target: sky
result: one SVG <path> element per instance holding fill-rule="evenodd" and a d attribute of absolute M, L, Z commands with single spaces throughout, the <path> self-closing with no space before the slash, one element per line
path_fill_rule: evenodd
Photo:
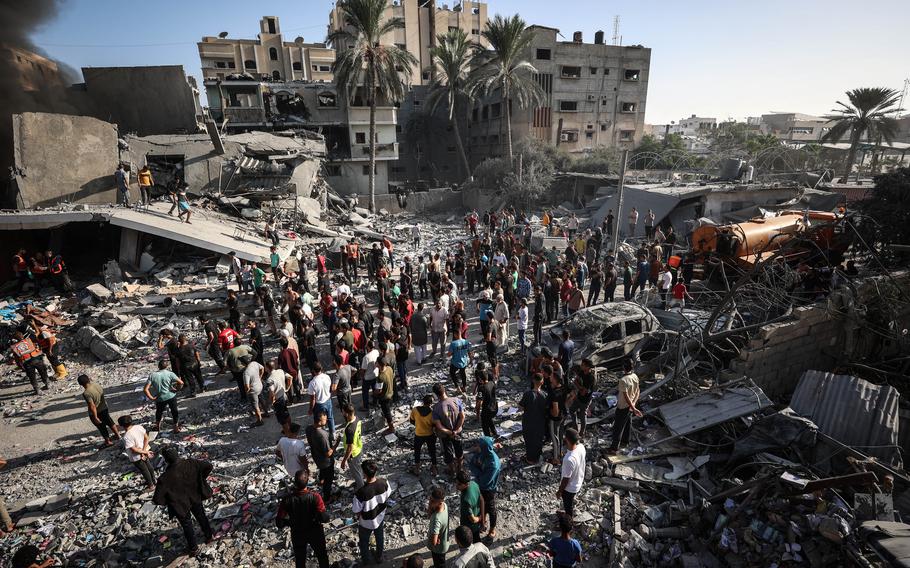
<path fill-rule="evenodd" d="M 910 44 L 906 30 L 910 7 L 908 0 L 867 0 L 859 3 L 845 0 L 645 0 L 618 2 L 597 0 L 489 0 L 489 14 L 519 14 L 529 23 L 559 28 L 568 41 L 576 29 L 583 32 L 585 42 L 592 42 L 595 30 L 605 30 L 608 42 L 612 36 L 614 15 L 619 15 L 622 44 L 640 44 L 653 49 L 645 119 L 650 124 L 662 124 L 692 115 L 740 119 L 774 111 L 826 114 L 851 88 L 880 86 L 901 90 L 910 74 Z M 261 16 L 278 16 L 288 42 L 301 35 L 308 41 L 324 41 L 331 0 L 196 0 L 141 2 L 133 0 L 61 0 L 58 15 L 32 34 L 33 41 L 51 56 L 74 67 L 182 64 L 189 75 L 201 76 L 196 41 L 226 30 L 232 38 L 255 38 Z"/>

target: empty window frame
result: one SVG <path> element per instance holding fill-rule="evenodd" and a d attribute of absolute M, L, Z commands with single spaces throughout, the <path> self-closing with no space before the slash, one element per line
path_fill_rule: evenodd
<path fill-rule="evenodd" d="M 578 101 L 559 101 L 559 110 L 562 112 L 576 112 L 578 109 Z"/>
<path fill-rule="evenodd" d="M 640 81 L 640 69 L 624 69 L 624 80 L 629 81 Z"/>
<path fill-rule="evenodd" d="M 620 130 L 619 137 L 620 141 L 633 141 L 635 130 Z"/>
<path fill-rule="evenodd" d="M 637 103 L 633 102 L 621 102 L 621 112 L 628 113 L 635 113 L 637 110 Z"/>
<path fill-rule="evenodd" d="M 536 51 L 536 59 L 541 60 L 551 60 L 551 50 L 549 49 L 538 48 Z"/>
<path fill-rule="evenodd" d="M 581 74 L 581 67 L 577 66 L 566 66 L 562 66 L 561 74 L 562 78 L 568 78 L 573 79 L 580 78 Z"/>

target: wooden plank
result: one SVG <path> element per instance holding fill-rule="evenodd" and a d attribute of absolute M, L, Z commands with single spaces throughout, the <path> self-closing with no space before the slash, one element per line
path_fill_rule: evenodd
<path fill-rule="evenodd" d="M 607 461 L 611 466 L 660 457 L 669 455 L 673 455 L 690 451 L 688 448 L 679 447 L 662 450 L 658 450 L 641 454 L 621 456 L 621 455 L 608 456 Z"/>
<path fill-rule="evenodd" d="M 618 493 L 614 493 L 613 496 L 613 533 L 614 537 L 619 537 L 622 535 L 621 516 L 621 501 Z"/>

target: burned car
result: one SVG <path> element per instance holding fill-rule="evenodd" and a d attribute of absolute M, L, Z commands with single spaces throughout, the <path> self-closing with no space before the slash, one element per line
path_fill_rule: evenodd
<path fill-rule="evenodd" d="M 561 339 L 562 334 L 565 329 L 575 344 L 575 358 L 590 358 L 597 367 L 619 368 L 622 358 L 629 356 L 638 359 L 646 359 L 643 352 L 651 343 L 663 341 L 663 331 L 659 322 L 649 309 L 630 301 L 606 303 L 582 309 L 550 328 L 551 342 L 555 354 Z"/>

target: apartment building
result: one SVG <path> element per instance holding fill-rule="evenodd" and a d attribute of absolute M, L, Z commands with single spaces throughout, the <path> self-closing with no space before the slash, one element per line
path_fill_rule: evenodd
<path fill-rule="evenodd" d="M 513 107 L 511 120 L 513 143 L 528 136 L 565 148 L 569 153 L 585 153 L 599 146 L 631 148 L 638 144 L 645 133 L 644 121 L 651 50 L 639 45 L 626 46 L 606 45 L 602 30 L 595 34 L 594 43 L 584 43 L 582 32 L 574 32 L 572 41 L 558 41 L 559 29 L 534 25 L 535 40 L 524 56 L 538 70 L 537 79 L 545 94 L 543 103 L 536 108 L 524 109 Z M 470 161 L 475 165 L 487 157 L 504 155 L 507 151 L 503 132 L 505 105 L 495 97 L 477 104 L 471 111 L 467 146 L 471 151 Z"/>
<path fill-rule="evenodd" d="M 708 133 L 709 131 L 717 128 L 717 119 L 712 117 L 699 117 L 694 114 L 689 117 L 681 119 L 675 124 L 670 124 L 670 133 L 674 133 L 686 136 L 696 137 Z"/>
<path fill-rule="evenodd" d="M 0 46 L 0 59 L 6 60 L 7 68 L 18 75 L 18 81 L 15 85 L 9 84 L 4 87 L 19 89 L 27 92 L 38 91 L 48 87 L 64 87 L 64 81 L 56 62 L 34 52 L 5 44 Z"/>
<path fill-rule="evenodd" d="M 469 41 L 483 45 L 487 44 L 480 35 L 487 23 L 487 3 L 467 0 L 452 3 L 451 9 L 447 3 L 438 3 L 434 0 L 391 0 L 386 7 L 386 19 L 401 18 L 404 22 L 404 27 L 396 29 L 382 38 L 383 45 L 395 45 L 410 52 L 420 63 L 412 68 L 409 82 L 413 85 L 424 85 L 430 83 L 431 77 L 427 70 L 432 64 L 430 49 L 437 44 L 436 37 L 441 34 L 445 34 L 450 29 L 460 28 L 467 34 Z M 328 30 L 329 34 L 344 27 L 344 19 L 341 0 L 335 8 L 330 12 Z M 345 46 L 331 46 L 338 50 Z"/>
<path fill-rule="evenodd" d="M 331 66 L 335 59 L 335 51 L 322 43 L 306 43 L 302 37 L 297 37 L 293 42 L 286 41 L 281 33 L 279 18 L 275 16 L 265 16 L 260 21 L 260 32 L 255 39 L 239 39 L 205 36 L 197 43 L 204 80 L 215 79 L 224 79 L 232 75 L 245 74 L 259 80 L 279 81 L 286 80 L 331 82 L 333 77 Z"/>
<path fill-rule="evenodd" d="M 799 113 L 770 113 L 761 115 L 760 130 L 762 134 L 771 134 L 788 143 L 806 143 L 819 141 L 830 128 L 829 121 L 821 117 Z"/>

